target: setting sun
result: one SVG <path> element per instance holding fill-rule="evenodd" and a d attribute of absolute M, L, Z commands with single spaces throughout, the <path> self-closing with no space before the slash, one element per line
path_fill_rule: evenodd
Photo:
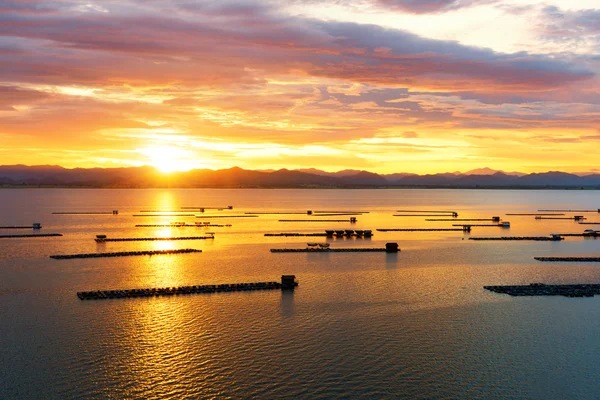
<path fill-rule="evenodd" d="M 158 147 L 151 147 L 137 150 L 148 158 L 148 164 L 154 166 L 163 173 L 167 173 L 179 171 L 187 171 L 199 167 L 196 160 L 192 159 L 193 155 L 191 152 L 183 149 L 171 146 L 162 146 Z"/>

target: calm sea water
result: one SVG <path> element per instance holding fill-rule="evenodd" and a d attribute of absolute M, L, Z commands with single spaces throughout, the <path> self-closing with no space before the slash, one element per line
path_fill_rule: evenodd
<path fill-rule="evenodd" d="M 325 238 L 263 237 L 266 232 L 321 232 L 325 229 L 354 229 L 451 227 L 452 222 L 426 222 L 424 217 L 392 217 L 396 209 L 456 210 L 461 218 L 485 218 L 497 215 L 511 222 L 510 230 L 493 227 L 472 228 L 471 236 L 533 235 L 582 232 L 586 228 L 600 228 L 564 220 L 536 220 L 532 217 L 506 217 L 505 213 L 534 212 L 539 208 L 600 208 L 600 191 L 408 190 L 115 190 L 1 189 L 0 225 L 25 225 L 41 221 L 44 233 L 63 233 L 59 238 L 0 239 L 0 398 L 418 398 L 597 399 L 600 370 L 600 298 L 529 297 L 515 298 L 483 291 L 483 285 L 506 284 L 600 282 L 600 263 L 539 263 L 532 258 L 539 255 L 600 255 L 600 240 L 573 237 L 561 242 L 474 242 L 461 232 L 375 232 L 373 239 L 326 239 L 334 247 L 383 247 L 386 242 L 399 242 L 401 253 L 272 254 L 270 248 L 306 246 L 306 240 Z M 279 280 L 281 274 L 295 274 L 301 283 L 295 292 L 249 292 L 80 302 L 76 291 Z M 142 210 L 174 210 L 188 206 L 230 206 L 233 210 L 206 210 L 204 216 L 243 215 L 247 212 L 290 212 L 356 210 L 367 211 L 353 226 L 346 222 L 278 222 L 282 219 L 317 219 L 306 215 L 262 215 L 253 218 L 133 217 Z M 52 260 L 48 255 L 172 248 L 202 248 L 199 254 L 90 259 Z M 96 233 L 116 237 L 201 235 L 206 231 L 215 231 L 215 239 L 198 241 L 95 243 Z M 232 227 L 194 228 L 135 228 L 136 224 L 208 221 Z M 119 209 L 119 215 L 52 215 L 61 211 L 107 211 Z M 598 213 L 586 215 L 590 221 L 600 221 Z M 0 234 L 30 233 L 0 229 Z"/>

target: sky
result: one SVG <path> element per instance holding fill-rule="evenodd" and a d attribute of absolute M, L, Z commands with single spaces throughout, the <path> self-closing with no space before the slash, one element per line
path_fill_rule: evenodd
<path fill-rule="evenodd" d="M 327 0 L 252 1 L 130 0 L 75 1 L 0 0 L 0 164 L 59 165 L 66 167 L 122 167 L 152 165 L 166 172 L 199 168 L 221 169 L 236 166 L 249 169 L 316 168 L 328 171 L 358 169 L 381 173 L 408 172 L 421 174 L 460 171 L 484 167 L 507 171 L 540 172 L 555 170 L 570 172 L 600 172 L 600 7 L 597 0 L 516 1 L 478 0 Z"/>

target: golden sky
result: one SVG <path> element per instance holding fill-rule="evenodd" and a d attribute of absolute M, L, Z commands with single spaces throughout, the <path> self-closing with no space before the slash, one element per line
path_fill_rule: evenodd
<path fill-rule="evenodd" d="M 464 171 L 485 166 L 506 171 L 541 172 L 550 170 L 597 172 L 600 138 L 600 10 L 597 1 L 395 0 L 303 0 L 277 1 L 105 0 L 96 2 L 69 0 L 8 0 L 0 3 L 0 164 L 57 164 L 68 168 L 154 165 L 166 171 L 237 166 L 250 169 L 317 168 L 325 170 L 362 169 L 382 173 L 402 172 L 425 173 Z"/>

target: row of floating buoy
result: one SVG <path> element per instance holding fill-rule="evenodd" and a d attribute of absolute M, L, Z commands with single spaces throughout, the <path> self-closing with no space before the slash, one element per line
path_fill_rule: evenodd
<path fill-rule="evenodd" d="M 129 256 L 158 255 L 180 254 L 183 253 L 199 253 L 203 250 L 191 249 L 172 249 L 170 250 L 161 250 L 139 251 L 120 252 L 100 253 L 73 254 L 65 255 L 51 255 L 48 257 L 55 259 L 67 259 L 90 258 L 115 257 Z"/>
<path fill-rule="evenodd" d="M 372 237 L 373 235 L 372 230 L 361 230 L 346 229 L 342 230 L 325 230 L 326 236 L 331 237 Z"/>
<path fill-rule="evenodd" d="M 276 249 L 269 250 L 273 253 L 307 253 L 330 252 L 379 252 L 396 253 L 400 251 L 398 243 L 386 243 L 385 248 L 367 248 L 363 247 L 359 248 L 333 248 L 329 247 L 329 244 L 309 243 L 308 244 L 309 247 L 305 248 L 293 249 L 290 248 Z"/>
<path fill-rule="evenodd" d="M 112 299 L 143 297 L 165 296 L 208 293 L 231 292 L 265 290 L 284 289 L 293 290 L 298 284 L 294 275 L 282 275 L 281 282 L 263 282 L 243 283 L 208 285 L 202 285 L 171 287 L 119 290 L 104 290 L 86 291 L 76 292 L 80 300 L 89 300 Z"/>
<path fill-rule="evenodd" d="M 41 223 L 34 223 L 30 226 L 0 226 L 0 229 L 31 229 L 38 230 L 42 228 L 42 227 Z"/>
<path fill-rule="evenodd" d="M 163 241 L 186 240 L 195 240 L 214 239 L 214 232 L 207 232 L 207 236 L 200 236 L 178 237 L 152 237 L 130 238 L 109 238 L 105 235 L 96 235 L 95 241 L 99 243 L 110 242 L 140 241 Z"/>
<path fill-rule="evenodd" d="M 22 234 L 4 235 L 0 235 L 0 238 L 27 238 L 46 237 L 59 237 L 63 236 L 62 234 L 58 233 L 45 233 L 43 234 Z"/>
<path fill-rule="evenodd" d="M 559 235 L 549 235 L 551 236 L 527 237 L 470 237 L 469 240 L 482 241 L 560 241 L 565 239 Z"/>
<path fill-rule="evenodd" d="M 539 261 L 546 262 L 600 262 L 600 257 L 589 257 L 567 256 L 549 256 L 547 257 L 534 257 L 534 259 Z"/>
<path fill-rule="evenodd" d="M 513 285 L 491 286 L 484 286 L 484 289 L 497 293 L 506 294 L 513 296 L 554 296 L 558 295 L 568 297 L 592 297 L 595 295 L 600 294 L 600 284 L 580 284 L 558 285 L 553 285 L 538 283 L 533 283 L 528 285 Z"/>

